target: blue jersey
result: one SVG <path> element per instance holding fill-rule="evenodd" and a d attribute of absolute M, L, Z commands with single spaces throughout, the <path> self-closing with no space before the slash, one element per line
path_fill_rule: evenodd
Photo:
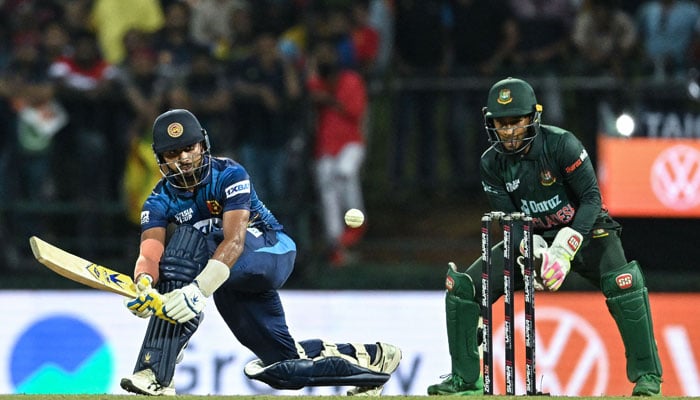
<path fill-rule="evenodd" d="M 231 159 L 210 157 L 211 171 L 201 184 L 197 186 L 193 192 L 173 187 L 166 179 L 161 179 L 145 202 L 141 214 L 141 225 L 142 231 L 155 227 L 167 227 L 168 223 L 192 225 L 206 234 L 222 230 L 222 216 L 224 212 L 232 210 L 250 210 L 249 226 L 264 230 L 283 230 L 282 226 L 270 211 L 258 197 L 248 174 L 242 165 Z"/>

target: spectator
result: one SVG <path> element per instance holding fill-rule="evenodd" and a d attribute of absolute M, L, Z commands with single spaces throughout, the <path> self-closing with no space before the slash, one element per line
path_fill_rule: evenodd
<path fill-rule="evenodd" d="M 105 163 L 106 149 L 111 148 L 110 154 L 119 153 L 118 149 L 124 149 L 119 137 L 111 134 L 110 127 L 110 114 L 115 114 L 109 105 L 113 98 L 114 81 L 117 72 L 114 66 L 105 61 L 101 54 L 96 38 L 92 33 L 84 31 L 73 39 L 74 51 L 72 55 L 60 57 L 49 66 L 49 75 L 55 82 L 59 101 L 66 106 L 70 119 L 67 132 L 62 143 L 80 156 L 65 162 L 66 180 L 62 186 L 66 196 L 74 196 L 79 193 L 101 196 L 106 196 L 110 188 L 107 176 L 117 171 L 109 170 L 111 163 Z M 81 189 L 86 181 L 99 182 L 102 186 L 93 187 L 88 193 Z M 105 168 L 93 168 L 98 162 Z M 75 163 L 76 159 L 85 164 Z"/>
<path fill-rule="evenodd" d="M 302 85 L 299 75 L 292 65 L 281 57 L 275 36 L 270 32 L 260 33 L 257 39 L 254 54 L 243 61 L 232 65 L 230 72 L 233 94 L 235 101 L 235 119 L 238 136 L 236 140 L 239 159 L 256 178 L 256 191 L 275 207 L 283 212 L 289 212 L 284 207 L 287 190 L 286 183 L 287 145 L 295 132 L 298 124 L 294 107 L 302 96 Z"/>
<path fill-rule="evenodd" d="M 183 77 L 188 73 L 194 54 L 202 47 L 192 40 L 190 32 L 190 8 L 187 2 L 175 2 L 168 5 L 165 11 L 165 25 L 158 31 L 154 35 L 154 45 L 158 55 L 160 73 L 167 77 L 174 79 L 179 79 Z"/>
<path fill-rule="evenodd" d="M 158 0 L 94 0 L 90 14 L 90 25 L 96 32 L 105 60 L 114 65 L 121 63 L 127 54 L 124 45 L 124 35 L 129 31 L 134 29 L 151 33 L 161 29 L 164 23 L 163 8 Z"/>
<path fill-rule="evenodd" d="M 346 231 L 344 227 L 343 218 L 345 211 L 350 208 L 365 209 L 360 177 L 366 151 L 364 135 L 362 130 L 367 104 L 367 94 L 364 80 L 360 74 L 353 70 L 341 68 L 335 44 L 323 40 L 314 47 L 308 86 L 312 103 L 315 108 L 315 124 L 314 167 L 316 187 L 319 197 L 325 236 L 330 249 L 330 263 L 334 266 L 344 266 L 347 261 L 346 248 L 356 244 L 360 239 L 367 225 Z"/>
<path fill-rule="evenodd" d="M 240 7 L 244 0 L 199 0 L 193 3 L 190 21 L 190 33 L 193 40 L 198 44 L 210 48 L 213 52 L 219 47 L 228 47 L 233 40 L 233 27 L 231 23 L 231 15 L 233 11 Z"/>
<path fill-rule="evenodd" d="M 655 78 L 662 81 L 668 77 L 677 78 L 684 77 L 687 73 L 689 66 L 689 57 L 691 52 L 693 41 L 698 32 L 697 28 L 700 17 L 700 7 L 697 2 L 684 0 L 651 0 L 643 3 L 640 8 L 636 17 L 640 40 L 643 48 L 645 60 L 650 64 Z"/>
<path fill-rule="evenodd" d="M 379 43 L 378 44 L 377 55 L 373 73 L 378 76 L 382 76 L 390 66 L 393 50 L 394 26 L 394 18 L 391 0 L 369 0 L 368 11 L 368 23 L 378 34 Z"/>
<path fill-rule="evenodd" d="M 369 23 L 369 0 L 366 0 L 353 2 L 351 11 L 352 15 L 351 22 L 351 36 L 358 70 L 367 78 L 374 73 L 376 69 L 376 62 L 378 54 L 380 41 L 379 31 Z"/>
<path fill-rule="evenodd" d="M 422 1 L 402 1 L 394 3 L 395 9 L 394 58 L 396 74 L 404 85 L 401 89 L 396 102 L 394 134 L 391 147 L 394 152 L 390 160 L 390 176 L 391 184 L 396 190 L 405 187 L 407 183 L 428 193 L 437 188 L 437 158 L 438 142 L 436 132 L 436 117 L 439 112 L 440 94 L 434 85 L 410 85 L 423 78 L 433 78 L 444 75 L 447 71 L 446 24 L 444 17 L 446 3 L 441 0 L 426 0 Z M 418 139 L 415 145 L 417 156 L 408 161 L 408 152 L 413 147 L 409 140 L 413 133 Z M 412 179 L 407 179 L 407 168 L 414 161 L 417 166 L 416 177 Z"/>
<path fill-rule="evenodd" d="M 517 44 L 513 53 L 509 58 L 511 63 L 509 73 L 545 78 L 546 82 L 542 86 L 540 90 L 545 103 L 549 105 L 548 114 L 550 121 L 555 124 L 562 122 L 564 115 L 559 77 L 568 72 L 571 30 L 576 11 L 571 0 L 551 0 L 547 1 L 533 0 L 509 0 L 517 23 Z"/>
<path fill-rule="evenodd" d="M 233 10 L 230 16 L 230 24 L 232 28 L 232 42 L 228 48 L 218 50 L 222 53 L 217 55 L 217 57 L 224 60 L 229 63 L 235 63 L 243 60 L 251 56 L 255 48 L 256 34 L 253 25 L 250 7 L 245 3 L 241 3 Z"/>
<path fill-rule="evenodd" d="M 182 78 L 177 80 L 167 94 L 167 108 L 186 108 L 197 114 L 200 120 L 208 126 L 220 132 L 231 132 L 228 114 L 231 98 L 221 66 L 210 53 L 208 49 L 200 47 L 193 52 L 192 59 L 189 65 L 189 71 Z M 232 146 L 232 139 L 220 136 L 221 141 L 214 143 L 224 151 Z"/>
<path fill-rule="evenodd" d="M 154 184 L 162 177 L 156 166 L 154 167 L 152 161 L 151 134 L 152 122 L 159 114 L 164 104 L 165 91 L 167 86 L 166 80 L 158 74 L 156 53 L 147 47 L 137 47 L 130 52 L 125 61 L 119 68 L 119 82 L 127 105 L 125 114 L 126 120 L 124 125 L 129 144 L 128 153 L 125 161 L 124 184 L 124 196 L 128 219 L 137 226 L 140 222 L 140 206 L 149 194 Z"/>
<path fill-rule="evenodd" d="M 315 33 L 314 40 L 321 40 L 333 43 L 336 48 L 336 53 L 338 57 L 339 67 L 346 68 L 357 69 L 358 65 L 355 44 L 353 40 L 350 13 L 347 8 L 341 7 L 336 7 L 327 9 L 327 15 L 322 21 Z"/>
<path fill-rule="evenodd" d="M 450 74 L 454 79 L 469 78 L 490 78 L 503 69 L 503 62 L 513 51 L 517 42 L 515 21 L 507 1 L 450 0 L 451 21 L 449 35 L 451 67 Z M 451 170 L 451 184 L 457 190 L 467 193 L 473 193 L 480 190 L 481 186 L 478 175 L 480 157 L 484 148 L 488 147 L 484 136 L 473 134 L 483 127 L 482 115 L 471 111 L 481 109 L 483 102 L 480 86 L 466 88 L 453 88 L 450 92 L 447 134 L 447 147 Z M 488 31 L 488 35 L 482 34 Z"/>
<path fill-rule="evenodd" d="M 54 137 L 67 123 L 67 114 L 55 97 L 55 89 L 47 74 L 47 60 L 43 57 L 40 44 L 32 41 L 22 43 L 16 43 L 10 64 L 2 77 L 3 94 L 8 97 L 15 113 L 13 126 L 13 131 L 5 133 L 9 136 L 14 136 L 17 145 L 14 149 L 12 168 L 18 172 L 16 201 L 25 201 L 29 199 L 49 201 L 55 197 L 55 181 L 51 167 L 52 146 Z M 38 228 L 39 221 L 33 218 L 25 218 L 22 224 L 17 225 L 26 236 Z"/>
<path fill-rule="evenodd" d="M 99 224 L 94 223 L 95 215 L 91 214 L 101 202 L 116 198 L 126 152 L 127 137 L 119 131 L 117 121 L 118 113 L 114 110 L 121 110 L 121 106 L 114 94 L 114 86 L 117 70 L 102 57 L 95 35 L 85 30 L 73 38 L 74 50 L 73 55 L 60 57 L 49 66 L 49 75 L 57 87 L 57 98 L 65 106 L 69 116 L 69 123 L 61 134 L 56 137 L 57 154 L 72 154 L 72 157 L 57 157 L 59 164 L 55 167 L 62 172 L 63 180 L 57 187 L 59 196 L 64 199 L 76 199 L 84 204 L 86 208 L 79 224 L 72 226 L 76 231 L 77 236 L 94 238 L 101 229 Z M 95 256 L 94 248 L 88 245 L 89 240 L 84 240 L 85 248 L 79 250 L 87 256 Z M 93 182 L 89 190 L 85 190 L 85 182 Z"/>
<path fill-rule="evenodd" d="M 576 72 L 585 75 L 612 75 L 619 78 L 623 78 L 629 70 L 627 66 L 631 64 L 636 44 L 636 27 L 632 17 L 620 9 L 610 0 L 589 0 L 586 7 L 582 7 L 576 18 L 572 34 L 572 41 L 577 51 L 576 64 Z"/>
<path fill-rule="evenodd" d="M 63 23 L 59 20 L 54 20 L 45 25 L 42 31 L 42 51 L 44 52 L 46 60 L 52 62 L 63 56 L 67 55 L 70 48 L 70 35 Z"/>

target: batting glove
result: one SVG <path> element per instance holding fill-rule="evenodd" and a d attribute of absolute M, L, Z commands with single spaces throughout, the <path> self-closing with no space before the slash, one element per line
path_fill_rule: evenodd
<path fill-rule="evenodd" d="M 205 267 L 199 275 L 195 278 L 194 282 L 164 295 L 164 300 L 162 308 L 162 314 L 165 319 L 175 320 L 179 323 L 183 323 L 188 321 L 198 315 L 204 309 L 206 302 L 206 298 L 212 295 L 214 291 L 224 283 L 228 278 L 230 274 L 230 268 L 222 262 L 214 259 L 210 259 Z"/>
<path fill-rule="evenodd" d="M 164 295 L 164 301 L 162 307 L 162 315 L 168 319 L 173 320 L 179 323 L 183 323 L 189 321 L 203 311 L 206 303 L 206 298 L 201 291 L 197 284 L 191 283 L 179 289 L 174 290 Z"/>
<path fill-rule="evenodd" d="M 156 313 L 162 308 L 162 299 L 160 293 L 152 287 L 152 277 L 147 274 L 142 274 L 137 281 L 135 285 L 137 293 L 137 297 L 133 299 L 125 299 L 125 305 L 133 314 L 141 318 L 149 318 Z"/>

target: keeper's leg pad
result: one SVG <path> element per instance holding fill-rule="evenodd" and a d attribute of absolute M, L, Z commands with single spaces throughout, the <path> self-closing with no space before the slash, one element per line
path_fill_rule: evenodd
<path fill-rule="evenodd" d="M 203 312 L 185 324 L 173 324 L 154 316 L 150 319 L 135 368 L 134 373 L 150 367 L 159 383 L 165 386 L 169 385 L 173 378 L 178 356 L 198 327 L 203 317 Z M 167 293 L 191 283 L 197 275 L 206 264 L 209 257 L 206 238 L 200 231 L 189 225 L 180 225 L 175 232 L 168 243 L 160 263 L 160 280 L 157 286 L 160 293 Z"/>
<path fill-rule="evenodd" d="M 445 299 L 446 307 L 446 319 L 448 343 L 452 365 L 452 373 L 459 376 L 467 383 L 475 382 L 480 377 L 480 358 L 478 349 L 479 341 L 477 332 L 480 307 L 474 300 L 474 285 L 469 275 L 448 268 L 446 283 L 447 290 Z"/>
<path fill-rule="evenodd" d="M 662 377 L 662 368 L 654 335 L 648 293 L 642 272 L 637 262 L 633 261 L 620 268 L 604 274 L 601 278 L 601 285 L 609 311 L 615 320 L 621 335 L 625 349 L 625 353 L 627 360 L 627 377 L 633 383 L 644 374 L 653 374 Z"/>

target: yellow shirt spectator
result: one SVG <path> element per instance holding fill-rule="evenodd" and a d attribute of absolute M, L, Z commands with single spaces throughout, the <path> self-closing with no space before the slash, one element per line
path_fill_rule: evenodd
<path fill-rule="evenodd" d="M 153 32 L 161 28 L 164 23 L 164 17 L 161 5 L 158 0 L 96 0 L 91 11 L 90 21 L 96 32 L 105 59 L 112 64 L 117 64 L 124 60 L 125 54 L 123 39 L 125 33 L 133 28 L 147 32 Z"/>

